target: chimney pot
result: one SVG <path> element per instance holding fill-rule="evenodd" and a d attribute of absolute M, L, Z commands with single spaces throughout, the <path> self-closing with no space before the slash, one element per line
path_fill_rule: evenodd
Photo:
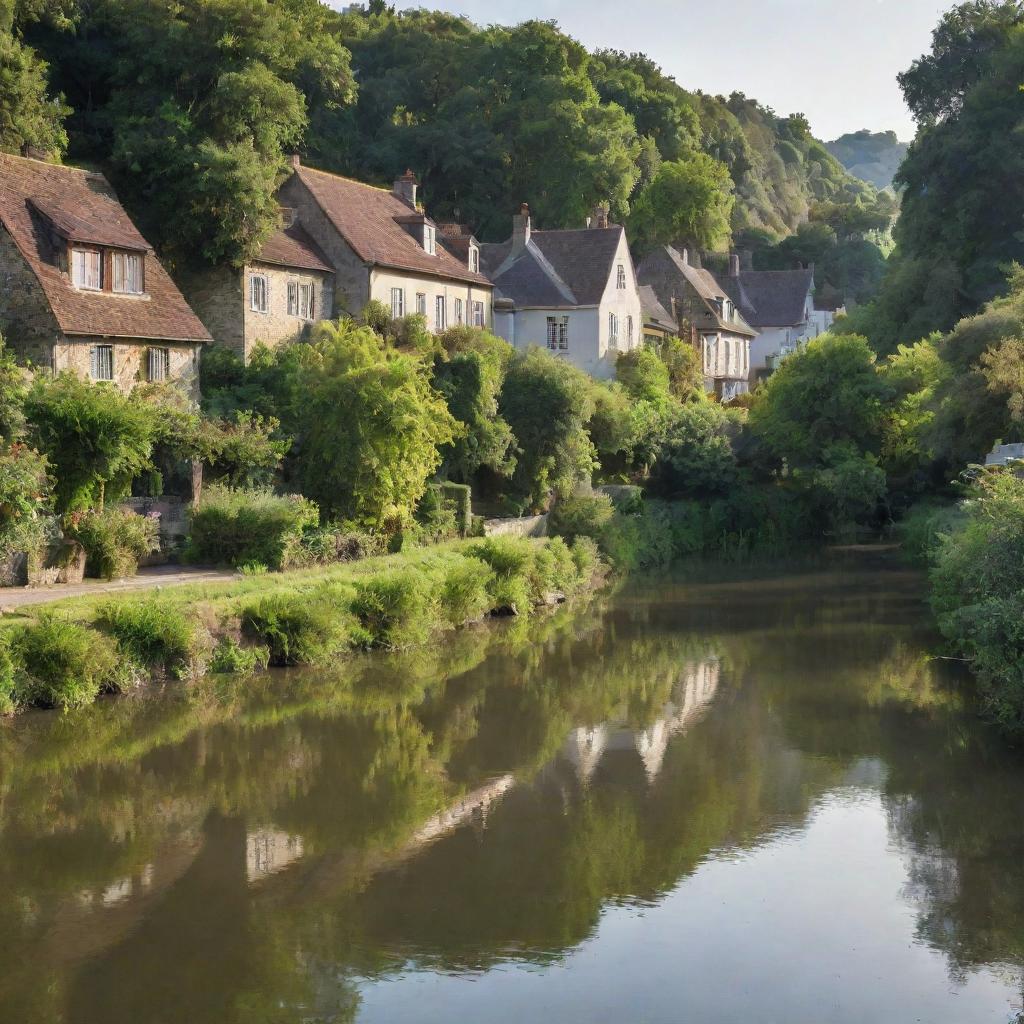
<path fill-rule="evenodd" d="M 591 217 L 591 220 L 588 226 L 598 229 L 607 229 L 609 212 L 607 206 L 600 204 L 594 207 Z"/>
<path fill-rule="evenodd" d="M 690 265 L 690 255 L 688 247 L 681 248 L 680 254 L 684 265 Z"/>
<path fill-rule="evenodd" d="M 290 164 L 292 168 L 297 168 L 301 166 L 301 159 L 299 153 L 293 153 L 290 157 Z"/>
<path fill-rule="evenodd" d="M 732 278 L 738 278 L 740 273 L 740 256 L 736 253 L 730 253 L 729 258 L 729 276 Z"/>

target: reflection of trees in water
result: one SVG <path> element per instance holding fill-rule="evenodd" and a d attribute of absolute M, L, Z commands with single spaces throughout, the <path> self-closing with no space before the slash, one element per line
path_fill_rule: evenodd
<path fill-rule="evenodd" d="M 1013 833 L 977 808 L 948 804 L 991 751 L 968 748 L 954 759 L 964 777 L 945 779 L 948 746 L 978 740 L 962 719 L 961 700 L 921 657 L 911 590 L 867 589 L 824 576 L 816 593 L 789 584 L 709 587 L 687 597 L 655 587 L 527 624 L 453 634 L 446 648 L 349 662 L 336 676 L 305 672 L 233 683 L 213 681 L 163 701 L 118 701 L 76 716 L 39 716 L 0 735 L 0 959 L 26 966 L 0 972 L 0 1000 L 28 1024 L 55 1019 L 62 1004 L 69 1020 L 133 1021 L 196 972 L 195 997 L 174 1006 L 174 1019 L 205 1021 L 352 1020 L 358 1010 L 353 977 L 387 972 L 408 962 L 481 969 L 508 955 L 537 960 L 560 956 L 590 935 L 608 901 L 657 899 L 716 850 L 756 845 L 802 820 L 819 795 L 848 777 L 849 765 L 871 759 L 888 764 L 894 828 L 920 859 L 913 878 L 922 904 L 922 933 L 960 962 L 989 962 L 1010 949 L 1013 926 L 995 886 L 1019 893 L 1010 861 L 992 879 L 988 841 Z M 592 740 L 585 772 L 566 744 L 577 728 Z M 967 917 L 975 904 L 1007 924 L 976 938 L 986 912 Z M 972 875 L 972 840 L 950 823 L 970 821 L 980 853 Z M 88 968 L 66 966 L 87 952 Z M 993 812 L 996 794 L 979 802 Z"/>

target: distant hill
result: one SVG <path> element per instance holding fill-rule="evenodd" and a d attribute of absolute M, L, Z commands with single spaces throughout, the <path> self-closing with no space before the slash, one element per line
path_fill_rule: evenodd
<path fill-rule="evenodd" d="M 826 143 L 826 147 L 844 166 L 850 173 L 881 188 L 889 187 L 908 149 L 908 143 L 900 142 L 893 131 L 873 133 L 867 130 L 846 134 L 832 142 Z"/>

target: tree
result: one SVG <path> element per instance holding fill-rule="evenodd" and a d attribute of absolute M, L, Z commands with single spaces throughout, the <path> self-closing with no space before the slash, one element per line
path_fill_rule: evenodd
<path fill-rule="evenodd" d="M 675 410 L 664 438 L 659 447 L 651 476 L 651 487 L 666 496 L 708 498 L 725 493 L 736 480 L 736 462 L 728 434 L 728 419 L 721 407 L 706 400 L 684 404 Z"/>
<path fill-rule="evenodd" d="M 383 340 L 368 328 L 343 322 L 319 324 L 311 349 L 311 357 L 298 371 L 302 400 L 291 414 L 300 439 L 295 458 L 304 494 L 316 501 L 324 512 L 349 517 L 374 528 L 397 527 L 408 521 L 430 478 L 441 463 L 440 447 L 454 443 L 461 430 L 442 398 L 430 385 L 428 367 L 416 358 L 386 350 Z"/>
<path fill-rule="evenodd" d="M 678 401 L 688 401 L 704 396 L 703 375 L 696 351 L 693 345 L 676 336 L 667 337 L 661 344 L 659 354 L 668 371 L 670 392 Z"/>
<path fill-rule="evenodd" d="M 485 468 L 502 477 L 510 476 L 515 466 L 515 439 L 508 424 L 498 411 L 498 399 L 513 350 L 508 343 L 484 331 L 468 327 L 452 327 L 440 336 L 441 351 L 434 359 L 433 385 L 444 398 L 451 415 L 463 425 L 464 433 L 442 451 L 442 469 L 445 476 L 458 482 L 469 483 L 478 471 Z"/>
<path fill-rule="evenodd" d="M 861 451 L 878 451 L 884 427 L 885 404 L 892 393 L 890 385 L 876 372 L 875 356 L 864 338 L 853 335 L 823 335 L 786 359 L 758 392 L 750 412 L 750 429 L 775 456 L 786 461 L 791 467 L 820 465 L 823 452 L 835 444 L 848 442 Z"/>
<path fill-rule="evenodd" d="M 27 395 L 25 406 L 30 438 L 47 457 L 54 470 L 56 508 L 59 513 L 103 507 L 105 499 L 118 497 L 128 492 L 133 479 L 149 467 L 156 429 L 156 419 L 153 409 L 140 397 L 122 395 L 114 386 L 86 382 L 69 372 L 54 378 L 38 376 Z"/>
<path fill-rule="evenodd" d="M 635 202 L 630 226 L 641 245 L 648 248 L 685 239 L 700 248 L 713 249 L 730 238 L 729 219 L 733 204 L 732 183 L 727 169 L 723 164 L 704 153 L 696 153 L 688 158 L 662 164 L 651 181 L 641 192 Z"/>
<path fill-rule="evenodd" d="M 40 57 L 0 25 L 0 151 L 19 152 L 22 146 L 28 145 L 56 155 L 64 154 L 68 141 L 63 121 L 71 111 L 61 97 L 49 93 L 48 66 Z"/>
<path fill-rule="evenodd" d="M 568 496 L 582 479 L 588 478 L 596 465 L 596 454 L 585 427 L 594 409 L 590 380 L 583 372 L 541 349 L 531 348 L 523 353 L 517 353 L 511 361 L 499 399 L 499 409 L 512 428 L 518 447 L 518 460 L 513 482 L 537 510 L 543 508 L 551 495 Z"/>

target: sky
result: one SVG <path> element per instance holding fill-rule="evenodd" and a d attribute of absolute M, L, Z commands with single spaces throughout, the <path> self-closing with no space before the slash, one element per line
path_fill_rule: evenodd
<path fill-rule="evenodd" d="M 932 29 L 954 0 L 567 0 L 422 0 L 414 5 L 398 0 L 396 7 L 419 6 L 465 15 L 478 24 L 513 24 L 532 18 L 552 20 L 590 49 L 603 48 L 645 52 L 686 88 L 727 95 L 738 90 L 783 114 L 805 112 L 817 137 L 827 140 L 867 127 L 873 131 L 894 130 L 904 142 L 913 138 L 914 126 L 896 81 L 896 75 L 929 48 Z"/>

